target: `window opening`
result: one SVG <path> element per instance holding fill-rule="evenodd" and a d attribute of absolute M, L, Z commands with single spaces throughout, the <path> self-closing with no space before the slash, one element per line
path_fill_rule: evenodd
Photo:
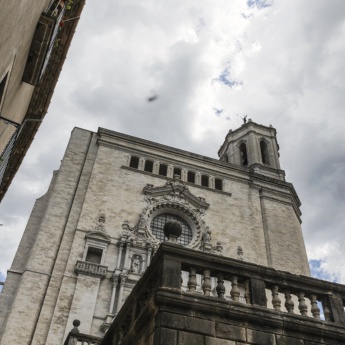
<path fill-rule="evenodd" d="M 247 152 L 246 145 L 247 144 L 243 143 L 239 146 L 240 156 L 241 166 L 247 166 L 248 164 Z"/>
<path fill-rule="evenodd" d="M 179 168 L 174 167 L 173 174 L 173 176 L 178 175 L 181 180 L 181 169 Z"/>
<path fill-rule="evenodd" d="M 192 231 L 189 225 L 183 218 L 179 216 L 174 214 L 165 213 L 157 216 L 151 221 L 151 229 L 152 233 L 159 241 L 164 242 L 168 240 L 165 236 L 163 230 L 165 223 L 168 221 L 174 220 L 179 222 L 182 228 L 181 236 L 177 239 L 177 243 L 178 243 L 184 246 L 188 245 L 192 239 Z"/>
<path fill-rule="evenodd" d="M 262 140 L 261 142 L 260 140 L 260 147 L 261 153 L 262 163 L 265 164 L 269 165 L 270 163 L 269 161 L 268 146 L 266 142 Z"/>
<path fill-rule="evenodd" d="M 218 178 L 216 178 L 215 181 L 215 189 L 220 190 L 222 190 L 222 180 Z"/>
<path fill-rule="evenodd" d="M 5 77 L 1 80 L 0 85 L 0 104 L 2 103 L 2 99 L 4 94 L 6 84 L 8 76 L 8 73 L 6 73 Z"/>
<path fill-rule="evenodd" d="M 102 263 L 101 262 L 103 251 L 102 249 L 93 247 L 88 247 L 88 248 L 85 261 L 94 263 L 98 264 Z"/>
<path fill-rule="evenodd" d="M 187 177 L 187 181 L 191 183 L 195 183 L 195 173 L 191 171 L 188 171 Z"/>
<path fill-rule="evenodd" d="M 167 165 L 165 164 L 160 164 L 159 169 L 159 175 L 163 176 L 167 176 Z"/>
<path fill-rule="evenodd" d="M 144 170 L 148 172 L 151 172 L 152 174 L 153 170 L 153 161 L 147 160 L 146 159 L 145 164 Z"/>
<path fill-rule="evenodd" d="M 202 175 L 201 180 L 201 185 L 207 187 L 209 186 L 209 176 L 205 175 Z"/>
<path fill-rule="evenodd" d="M 139 163 L 139 158 L 134 156 L 132 156 L 130 162 L 130 166 L 131 168 L 135 168 L 138 169 Z"/>

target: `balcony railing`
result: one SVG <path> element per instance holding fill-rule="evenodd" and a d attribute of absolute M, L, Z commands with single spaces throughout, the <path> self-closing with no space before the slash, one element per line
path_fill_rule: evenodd
<path fill-rule="evenodd" d="M 83 274 L 87 275 L 101 278 L 105 278 L 107 273 L 107 266 L 105 266 L 90 262 L 78 260 L 76 264 L 75 271 L 75 272 L 79 274 Z"/>
<path fill-rule="evenodd" d="M 178 245 L 167 242 L 161 244 L 150 265 L 129 296 L 101 343 L 102 345 L 111 344 L 140 344 L 137 337 L 139 324 L 149 328 L 149 315 L 157 315 L 157 305 L 171 305 L 182 310 L 192 310 L 193 315 L 199 313 L 203 315 L 235 315 L 239 318 L 247 317 L 259 324 L 262 317 L 274 319 L 284 325 L 290 324 L 292 329 L 299 323 L 303 322 L 311 329 L 310 333 L 317 332 L 325 325 L 333 332 L 340 326 L 344 333 L 345 317 L 344 311 L 345 291 L 345 286 L 304 276 L 300 276 L 238 260 L 188 249 Z M 181 273 L 188 272 L 187 291 L 183 291 Z M 318 305 L 322 305 L 325 321 L 320 320 L 321 311 Z M 198 285 L 197 275 L 202 275 L 202 284 Z M 212 280 L 216 282 L 212 289 Z M 243 294 L 243 301 L 239 300 Z M 156 329 L 157 325 L 151 328 Z"/>

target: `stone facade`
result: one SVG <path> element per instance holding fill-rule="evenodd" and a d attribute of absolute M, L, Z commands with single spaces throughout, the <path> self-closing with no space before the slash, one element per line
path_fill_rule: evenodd
<path fill-rule="evenodd" d="M 240 260 L 297 274 L 309 276 L 309 269 L 300 224 L 299 200 L 292 185 L 285 181 L 284 173 L 280 168 L 275 129 L 249 122 L 235 131 L 236 137 L 227 137 L 220 151 L 221 160 L 213 159 L 100 128 L 96 134 L 75 127 L 59 170 L 55 173 L 47 194 L 37 200 L 12 266 L 8 273 L 0 301 L 1 344 L 62 344 L 67 337 L 74 319 L 81 320 L 80 332 L 102 337 L 135 285 L 149 266 L 160 243 L 155 227 L 165 215 L 181 219 L 187 229 L 183 238 L 184 245 L 192 250 Z M 252 146 L 246 145 L 247 157 L 257 157 L 245 163 L 225 161 L 224 153 L 239 147 L 240 140 L 251 140 Z M 183 286 L 187 290 L 188 274 L 183 274 Z M 244 286 L 240 285 L 240 298 L 244 299 Z M 259 144 L 264 137 L 266 146 Z M 201 274 L 194 279 L 201 282 Z"/>

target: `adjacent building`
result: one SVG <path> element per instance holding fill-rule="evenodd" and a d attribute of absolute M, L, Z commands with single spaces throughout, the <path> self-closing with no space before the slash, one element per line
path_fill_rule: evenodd
<path fill-rule="evenodd" d="M 80 16 L 85 0 L 43 0 L 9 1 L 0 1 L 0 121 L 0 202 L 4 196 L 28 149 L 47 112 L 50 101 Z"/>

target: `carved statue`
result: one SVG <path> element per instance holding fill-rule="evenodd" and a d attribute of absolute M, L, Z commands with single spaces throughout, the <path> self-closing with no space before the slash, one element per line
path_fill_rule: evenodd
<path fill-rule="evenodd" d="M 143 213 L 141 213 L 139 217 L 139 222 L 138 226 L 141 227 L 145 227 L 146 223 L 145 217 Z"/>
<path fill-rule="evenodd" d="M 210 243 L 211 239 L 211 231 L 208 226 L 207 228 L 206 226 L 205 231 L 203 235 L 203 242 L 206 243 Z"/>
<path fill-rule="evenodd" d="M 95 231 L 100 231 L 105 232 L 105 216 L 104 214 L 100 214 L 98 221 L 98 223 L 95 228 Z"/>
<path fill-rule="evenodd" d="M 140 274 L 140 270 L 141 266 L 140 256 L 138 255 L 134 255 L 132 261 L 131 270 L 133 273 Z"/>

